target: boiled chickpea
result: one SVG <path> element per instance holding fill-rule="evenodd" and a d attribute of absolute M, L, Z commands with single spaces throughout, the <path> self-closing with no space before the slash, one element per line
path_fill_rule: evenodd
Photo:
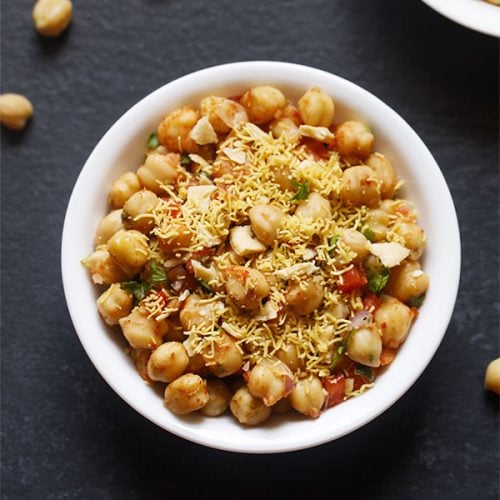
<path fill-rule="evenodd" d="M 73 8 L 71 0 L 38 0 L 34 7 L 32 15 L 37 32 L 45 36 L 51 37 L 55 37 L 59 35 L 65 30 L 72 20 L 72 14 Z"/>
<path fill-rule="evenodd" d="M 284 137 L 290 141 L 296 141 L 300 139 L 299 129 L 295 123 L 289 118 L 285 118 L 283 117 L 278 119 L 274 120 L 270 123 L 269 128 L 275 138 Z"/>
<path fill-rule="evenodd" d="M 120 319 L 119 324 L 125 337 L 129 343 L 131 347 L 139 349 L 155 349 L 162 344 L 162 338 L 168 329 L 167 324 L 163 321 L 158 321 L 148 317 L 147 312 L 136 308 L 127 316 Z"/>
<path fill-rule="evenodd" d="M 355 330 L 349 335 L 347 343 L 347 354 L 351 360 L 367 366 L 374 367 L 380 366 L 380 357 L 382 349 L 382 342 L 379 332 L 372 326 L 371 326 Z"/>
<path fill-rule="evenodd" d="M 0 122 L 6 127 L 13 130 L 20 130 L 24 128 L 27 122 L 33 114 L 33 106 L 29 99 L 22 95 L 13 93 L 6 93 L 1 95 L 0 96 Z"/>
<path fill-rule="evenodd" d="M 421 256 L 424 250 L 426 241 L 424 232 L 422 228 L 416 224 L 412 223 L 402 222 L 394 228 L 394 232 L 403 238 L 405 247 L 409 249 L 411 258 L 415 260 Z"/>
<path fill-rule="evenodd" d="M 138 169 L 137 174 L 140 181 L 145 188 L 157 194 L 165 192 L 160 185 L 173 185 L 177 180 L 181 172 L 180 167 L 180 156 L 175 153 L 162 154 L 156 153 L 150 153 L 147 157 L 143 165 Z"/>
<path fill-rule="evenodd" d="M 159 199 L 156 194 L 149 190 L 143 189 L 133 195 L 128 199 L 123 208 L 122 219 L 125 229 L 133 229 L 146 234 L 154 227 L 154 217 L 152 213 L 159 201 Z"/>
<path fill-rule="evenodd" d="M 244 310 L 251 311 L 256 311 L 259 307 L 261 300 L 269 295 L 270 291 L 269 285 L 265 277 L 260 271 L 250 268 L 242 266 L 231 266 L 226 269 L 224 274 L 226 290 L 230 299 L 239 307 Z"/>
<path fill-rule="evenodd" d="M 389 216 L 387 212 L 381 209 L 371 209 L 367 215 L 366 224 L 372 233 L 374 242 L 378 242 L 384 240 L 387 233 L 387 229 L 390 221 Z"/>
<path fill-rule="evenodd" d="M 379 153 L 375 153 L 366 158 L 365 164 L 372 168 L 376 174 L 377 178 L 381 180 L 381 195 L 383 199 L 392 198 L 395 193 L 397 183 L 397 179 L 391 162 L 383 155 Z"/>
<path fill-rule="evenodd" d="M 121 288 L 119 284 L 115 283 L 110 286 L 97 300 L 97 307 L 105 322 L 110 325 L 116 325 L 120 319 L 130 314 L 133 306 L 133 296 Z"/>
<path fill-rule="evenodd" d="M 291 183 L 292 178 L 291 174 L 290 169 L 286 164 L 276 165 L 270 168 L 275 182 L 283 191 L 292 190 L 293 188 L 292 181 Z"/>
<path fill-rule="evenodd" d="M 382 304 L 375 310 L 374 316 L 374 320 L 382 335 L 382 345 L 392 348 L 398 348 L 405 340 L 411 326 L 413 315 L 408 307 L 398 300 L 387 295 L 381 295 Z"/>
<path fill-rule="evenodd" d="M 107 249 L 98 249 L 82 261 L 83 265 L 88 268 L 91 274 L 92 280 L 95 284 L 102 285 L 111 285 L 111 284 L 123 281 L 129 276 L 121 267 Z"/>
<path fill-rule="evenodd" d="M 112 185 L 110 191 L 108 199 L 111 205 L 117 208 L 122 208 L 127 200 L 134 194 L 142 189 L 141 183 L 137 175 L 132 172 L 126 172 L 119 177 Z"/>
<path fill-rule="evenodd" d="M 122 216 L 122 210 L 120 209 L 118 210 L 114 210 L 109 213 L 102 219 L 99 224 L 96 231 L 95 243 L 95 247 L 106 244 L 113 235 L 121 229 L 123 229 Z"/>
<path fill-rule="evenodd" d="M 485 373 L 484 386 L 486 390 L 493 392 L 500 395 L 500 358 L 497 358 L 489 363 Z"/>
<path fill-rule="evenodd" d="M 373 170 L 369 166 L 360 165 L 345 169 L 342 176 L 341 195 L 343 200 L 346 205 L 355 206 L 360 206 L 365 205 L 372 208 L 377 207 L 380 203 L 380 192 L 379 183 Z"/>
<path fill-rule="evenodd" d="M 303 361 L 299 358 L 298 353 L 297 347 L 295 344 L 289 343 L 288 344 L 284 344 L 276 354 L 277 358 L 287 365 L 293 372 L 295 372 L 303 368 Z"/>
<path fill-rule="evenodd" d="M 247 384 L 250 392 L 255 396 L 261 398 L 266 406 L 272 406 L 281 399 L 287 397 L 290 393 L 294 385 L 292 372 L 284 363 L 277 359 L 264 359 L 254 366 L 250 372 Z"/>
<path fill-rule="evenodd" d="M 173 152 L 181 152 L 196 153 L 198 150 L 198 146 L 195 141 L 188 135 L 199 120 L 199 113 L 189 106 L 185 106 L 167 115 L 158 127 L 157 133 L 160 143 Z"/>
<path fill-rule="evenodd" d="M 174 413 L 179 414 L 185 414 L 193 412 L 202 408 L 209 402 L 209 393 L 205 382 L 200 376 L 188 373 L 179 377 L 167 386 L 165 392 L 165 406 Z"/>
<path fill-rule="evenodd" d="M 360 232 L 354 229 L 340 228 L 340 236 L 342 243 L 347 247 L 349 251 L 354 253 L 356 257 L 353 257 L 352 262 L 356 264 L 363 262 L 369 253 L 368 245 L 368 241 L 366 237 Z"/>
<path fill-rule="evenodd" d="M 386 293 L 407 304 L 413 298 L 417 298 L 426 292 L 429 285 L 429 278 L 427 274 L 421 271 L 421 265 L 416 261 L 407 260 L 402 262 L 399 266 L 392 268 L 387 285 L 384 290 Z"/>
<path fill-rule="evenodd" d="M 297 381 L 289 397 L 290 404 L 298 412 L 311 417 L 315 418 L 319 417 L 326 398 L 322 383 L 318 377 L 312 375 L 308 378 Z"/>
<path fill-rule="evenodd" d="M 316 280 L 311 278 L 296 284 L 293 284 L 287 291 L 285 296 L 288 304 L 291 305 L 295 313 L 299 315 L 306 315 L 311 313 L 318 308 L 319 308 L 323 300 L 324 294 L 324 287 Z"/>
<path fill-rule="evenodd" d="M 108 243 L 108 248 L 109 252 L 116 260 L 120 266 L 127 274 L 132 275 L 137 274 L 149 259 L 149 249 L 147 237 L 139 231 L 133 230 L 120 230 L 112 236 Z"/>
<path fill-rule="evenodd" d="M 328 308 L 328 312 L 336 318 L 339 319 L 345 319 L 349 316 L 350 310 L 349 306 L 347 303 L 343 302 L 338 302 L 340 303 L 334 304 Z"/>
<path fill-rule="evenodd" d="M 343 156 L 349 158 L 355 158 L 364 159 L 368 157 L 372 151 L 374 140 L 374 136 L 365 124 L 355 121 L 347 121 L 338 126 L 336 132 L 336 142 L 339 153 Z"/>
<path fill-rule="evenodd" d="M 234 374 L 240 369 L 243 364 L 243 357 L 240 349 L 233 338 L 222 331 L 218 340 L 214 344 L 213 349 L 208 348 L 201 353 L 206 366 L 215 376 L 222 378 Z"/>
<path fill-rule="evenodd" d="M 241 103 L 247 111 L 250 121 L 259 124 L 265 123 L 276 117 L 276 114 L 286 106 L 287 102 L 285 97 L 281 91 L 274 87 L 268 86 L 258 86 L 246 92 L 241 99 Z"/>
<path fill-rule="evenodd" d="M 179 317 L 181 324 L 185 331 L 195 328 L 202 328 L 211 325 L 215 320 L 217 311 L 221 304 L 217 302 L 207 302 L 200 296 L 196 294 L 192 294 L 186 300 L 180 312 Z"/>
<path fill-rule="evenodd" d="M 152 382 L 147 373 L 147 366 L 149 359 L 151 355 L 151 349 L 137 349 L 131 348 L 130 355 L 134 363 L 136 369 L 139 374 L 144 381 L 148 382 Z"/>
<path fill-rule="evenodd" d="M 222 380 L 216 379 L 211 379 L 207 381 L 207 387 L 209 395 L 209 400 L 205 406 L 200 410 L 204 415 L 212 417 L 220 415 L 225 412 L 229 405 L 232 396 L 230 391 L 226 384 Z"/>
<path fill-rule="evenodd" d="M 298 106 L 302 120 L 306 125 L 328 127 L 332 124 L 335 110 L 334 104 L 331 98 L 322 90 L 318 87 L 313 87 L 306 92 L 300 99 L 298 102 Z"/>
<path fill-rule="evenodd" d="M 272 245 L 276 237 L 278 231 L 285 216 L 282 210 L 271 205 L 256 205 L 249 210 L 249 215 L 252 231 L 259 240 L 266 245 Z"/>
<path fill-rule="evenodd" d="M 170 383 L 184 373 L 189 363 L 189 358 L 183 345 L 179 342 L 165 342 L 153 351 L 148 363 L 148 375 L 152 380 Z"/>
<path fill-rule="evenodd" d="M 254 397 L 246 386 L 243 386 L 236 391 L 230 402 L 230 410 L 237 420 L 242 424 L 250 426 L 257 425 L 263 422 L 269 418 L 271 414 L 271 408 L 267 407 L 260 398 Z"/>
<path fill-rule="evenodd" d="M 244 107 L 240 104 L 230 99 L 216 96 L 208 96 L 200 101 L 200 111 L 202 116 L 207 116 L 215 132 L 219 134 L 226 134 L 233 128 L 248 121 L 248 116 Z"/>
<path fill-rule="evenodd" d="M 313 220 L 324 219 L 330 219 L 332 211 L 329 200 L 318 193 L 312 192 L 305 201 L 300 203 L 295 212 L 296 215 L 302 218 L 309 218 Z"/>

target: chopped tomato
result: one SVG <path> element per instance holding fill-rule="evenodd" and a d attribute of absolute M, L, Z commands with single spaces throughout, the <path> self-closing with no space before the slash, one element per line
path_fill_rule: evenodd
<path fill-rule="evenodd" d="M 363 304 L 365 309 L 370 311 L 374 311 L 379 308 L 381 304 L 381 300 L 378 297 L 378 296 L 372 293 L 370 293 L 365 296 L 363 300 Z"/>
<path fill-rule="evenodd" d="M 419 309 L 416 307 L 411 307 L 410 309 L 410 313 L 412 317 L 412 319 L 416 319 L 418 317 L 419 313 Z"/>
<path fill-rule="evenodd" d="M 323 386 L 327 392 L 326 407 L 327 409 L 343 401 L 345 394 L 345 378 L 344 374 L 341 374 L 328 377 L 322 379 Z"/>
<path fill-rule="evenodd" d="M 161 297 L 163 302 L 165 307 L 169 302 L 170 300 L 168 294 L 162 289 L 157 292 L 160 297 Z"/>
<path fill-rule="evenodd" d="M 349 368 L 348 373 L 348 378 L 352 378 L 354 380 L 354 384 L 353 389 L 355 391 L 359 389 L 364 385 L 372 382 L 374 381 L 358 373 L 356 373 L 356 365 L 354 364 Z M 376 374 L 376 369 L 372 369 L 372 372 L 375 377 Z"/>
<path fill-rule="evenodd" d="M 394 359 L 396 355 L 397 351 L 397 349 L 390 348 L 385 346 L 383 346 L 380 358 L 380 362 L 381 366 L 385 366 L 391 363 Z"/>
<path fill-rule="evenodd" d="M 310 138 L 304 137 L 302 140 L 302 144 L 311 152 L 316 159 L 328 159 L 329 155 L 329 151 L 325 145 L 317 140 Z"/>
<path fill-rule="evenodd" d="M 203 247 L 203 248 L 197 251 L 193 252 L 192 257 L 193 259 L 197 260 L 204 257 L 208 257 L 212 256 L 215 252 L 215 248 L 209 247 Z"/>
<path fill-rule="evenodd" d="M 174 218 L 178 217 L 180 213 L 181 209 L 181 204 L 173 201 L 169 198 L 162 198 L 162 200 L 166 202 L 166 205 L 165 210 L 168 215 Z"/>
<path fill-rule="evenodd" d="M 368 283 L 367 279 L 365 275 L 361 269 L 357 267 L 353 267 L 353 268 L 346 272 L 342 274 L 343 283 L 338 285 L 338 289 L 342 292 L 345 293 L 360 289 Z"/>

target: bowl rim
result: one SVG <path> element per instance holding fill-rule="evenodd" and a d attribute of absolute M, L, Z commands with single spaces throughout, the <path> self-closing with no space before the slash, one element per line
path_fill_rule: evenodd
<path fill-rule="evenodd" d="M 421 0 L 434 10 L 449 19 L 463 26 L 478 32 L 495 37 L 500 37 L 500 8 L 483 0 Z"/>
<path fill-rule="evenodd" d="M 112 389 L 135 410 L 152 422 L 173 434 L 193 442 L 221 450 L 246 453 L 280 453 L 308 448 L 326 443 L 352 432 L 379 416 L 406 393 L 425 369 L 438 349 L 451 319 L 457 296 L 460 275 L 461 251 L 458 221 L 452 198 L 442 173 L 430 152 L 418 135 L 401 116 L 390 107 L 365 89 L 341 77 L 319 69 L 293 63 L 273 61 L 245 61 L 214 66 L 196 71 L 176 79 L 162 86 L 141 99 L 120 117 L 101 138 L 87 159 L 76 181 L 68 203 L 62 234 L 61 251 L 61 265 L 64 294 L 74 328 L 84 349 L 97 370 Z M 290 82 L 293 74 L 307 75 L 314 82 L 314 77 L 326 79 L 355 93 L 386 113 L 411 140 L 413 146 L 419 149 L 419 154 L 425 156 L 433 175 L 433 187 L 439 191 L 446 220 L 449 225 L 447 243 L 450 251 L 449 288 L 448 300 L 440 310 L 441 316 L 436 319 L 438 332 L 418 359 L 418 369 L 412 368 L 408 377 L 402 385 L 382 402 L 374 400 L 374 408 L 367 414 L 355 415 L 350 424 L 332 431 L 294 439 L 283 439 L 277 444 L 271 440 L 260 440 L 256 443 L 241 445 L 223 437 L 207 436 L 188 425 L 173 423 L 156 418 L 138 404 L 116 376 L 96 360 L 96 348 L 85 336 L 85 320 L 80 313 L 71 274 L 74 269 L 75 254 L 70 251 L 73 226 L 72 220 L 78 212 L 78 201 L 85 178 L 90 175 L 90 171 L 108 142 L 113 139 L 135 114 L 145 108 L 162 94 L 183 87 L 188 87 L 191 82 L 207 81 L 207 92 L 214 86 L 211 79 L 226 75 L 229 70 L 235 75 L 242 73 L 265 72 L 273 73 L 290 72 Z M 369 396 L 370 391 L 362 397 Z"/>

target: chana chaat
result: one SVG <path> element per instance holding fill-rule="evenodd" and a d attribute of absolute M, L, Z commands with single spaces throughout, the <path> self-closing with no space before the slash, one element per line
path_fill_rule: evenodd
<path fill-rule="evenodd" d="M 123 173 L 112 185 L 109 194 L 111 210 L 98 225 L 94 252 L 83 261 L 95 284 L 106 287 L 96 305 L 106 324 L 119 326 L 130 347 L 130 354 L 140 375 L 149 383 L 165 383 L 165 406 L 176 414 L 198 411 L 212 417 L 229 410 L 241 424 L 256 425 L 266 420 L 272 412 L 283 413 L 293 410 L 317 418 L 321 411 L 370 389 L 379 371 L 393 360 L 417 316 L 430 280 L 419 264 L 426 240 L 410 202 L 398 197 L 399 180 L 389 159 L 373 149 L 375 137 L 366 124 L 356 121 L 334 123 L 335 105 L 331 97 L 318 87 L 311 88 L 294 104 L 277 88 L 263 84 L 233 97 L 207 96 L 196 107 L 185 106 L 168 114 L 146 141 L 145 159 L 136 172 Z"/>

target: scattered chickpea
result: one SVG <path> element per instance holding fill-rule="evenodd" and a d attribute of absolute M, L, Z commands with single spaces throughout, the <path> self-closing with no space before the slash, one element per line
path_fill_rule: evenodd
<path fill-rule="evenodd" d="M 250 311 L 254 311 L 259 308 L 260 300 L 268 296 L 270 292 L 270 288 L 265 276 L 258 270 L 242 266 L 230 266 L 225 273 L 225 286 L 229 297 L 236 305 L 244 310 Z"/>
<path fill-rule="evenodd" d="M 236 392 L 230 402 L 230 409 L 232 413 L 240 423 L 249 426 L 257 425 L 268 419 L 271 414 L 271 408 L 266 406 L 262 400 L 252 395 L 248 388 L 245 386 L 241 386 Z"/>
<path fill-rule="evenodd" d="M 355 158 L 364 159 L 368 157 L 372 151 L 374 140 L 374 136 L 365 124 L 355 121 L 347 121 L 338 126 L 336 133 L 336 141 L 338 150 L 341 155 L 350 159 Z"/>
<path fill-rule="evenodd" d="M 209 395 L 209 399 L 206 405 L 202 407 L 201 412 L 206 416 L 211 416 L 209 417 L 217 416 L 225 412 L 229 405 L 232 396 L 230 391 L 226 384 L 222 380 L 216 379 L 211 379 L 207 381 L 207 387 Z"/>
<path fill-rule="evenodd" d="M 112 184 L 108 198 L 110 204 L 116 208 L 122 208 L 128 199 L 142 188 L 141 183 L 137 175 L 132 172 L 127 172 L 123 174 Z"/>
<path fill-rule="evenodd" d="M 486 370 L 485 374 L 484 385 L 485 389 L 500 395 L 500 358 L 497 358 L 489 363 Z"/>
<path fill-rule="evenodd" d="M 320 306 L 324 297 L 324 291 L 323 286 L 314 279 L 308 279 L 307 281 L 292 285 L 286 293 L 286 299 L 289 305 L 291 305 L 295 313 L 302 316 L 310 314 Z"/>
<path fill-rule="evenodd" d="M 189 363 L 189 358 L 185 349 L 181 343 L 170 341 L 163 344 L 153 351 L 149 360 L 147 369 L 148 375 L 152 380 L 164 382 L 171 382 L 183 374 Z"/>
<path fill-rule="evenodd" d="M 248 382 L 248 388 L 252 395 L 261 398 L 266 406 L 272 406 L 281 399 L 287 397 L 290 393 L 294 386 L 292 373 L 289 367 L 284 363 L 277 359 L 263 359 L 253 367 L 249 375 Z"/>
<path fill-rule="evenodd" d="M 110 325 L 117 325 L 120 319 L 130 314 L 133 306 L 133 298 L 131 294 L 122 289 L 118 283 L 114 283 L 97 299 L 97 307 L 105 322 Z"/>
<path fill-rule="evenodd" d="M 192 374 L 185 374 L 176 379 L 166 387 L 165 394 L 165 406 L 174 413 L 179 414 L 186 414 L 198 410 L 207 404 L 209 400 L 209 393 L 205 382 L 200 376 Z"/>
<path fill-rule="evenodd" d="M 144 163 L 137 171 L 137 176 L 144 187 L 157 194 L 164 192 L 160 184 L 169 185 L 174 184 L 181 172 L 180 167 L 180 156 L 175 153 L 162 154 L 156 153 L 150 153 L 147 157 Z"/>
<path fill-rule="evenodd" d="M 381 182 L 381 195 L 383 199 L 391 198 L 394 196 L 396 189 L 397 179 L 391 162 L 383 155 L 379 153 L 374 153 L 367 158 L 365 162 L 369 167 L 373 169 L 377 177 Z"/>
<path fill-rule="evenodd" d="M 176 152 L 180 152 L 184 151 L 190 153 L 194 153 L 198 151 L 198 146 L 189 134 L 192 129 L 196 124 L 199 118 L 199 113 L 189 106 L 185 106 L 174 111 L 170 114 L 166 116 L 159 126 L 157 132 L 158 138 L 161 144 L 165 146 L 171 151 Z"/>
<path fill-rule="evenodd" d="M 374 171 L 370 167 L 363 165 L 346 168 L 343 173 L 342 178 L 342 198 L 345 204 L 353 206 L 360 206 L 365 205 L 369 207 L 377 207 L 380 203 L 380 193 L 379 182 Z"/>
<path fill-rule="evenodd" d="M 83 265 L 88 269 L 95 284 L 102 285 L 111 285 L 111 284 L 123 281 L 129 276 L 121 267 L 105 247 L 94 252 L 82 261 Z"/>
<path fill-rule="evenodd" d="M 148 260 L 150 250 L 147 241 L 147 237 L 139 231 L 133 230 L 126 231 L 120 230 L 112 236 L 108 243 L 109 252 L 116 260 L 122 269 L 128 274 L 132 276 L 137 273 Z"/>
<path fill-rule="evenodd" d="M 424 251 L 426 239 L 423 229 L 419 225 L 412 223 L 402 222 L 394 229 L 395 233 L 401 236 L 404 240 L 406 248 L 410 250 L 412 259 L 419 259 Z"/>
<path fill-rule="evenodd" d="M 322 383 L 318 377 L 312 375 L 308 378 L 297 381 L 289 397 L 290 405 L 297 411 L 307 416 L 314 418 L 318 418 L 326 398 Z"/>
<path fill-rule="evenodd" d="M 55 37 L 60 35 L 65 30 L 72 20 L 73 8 L 71 0 L 38 0 L 35 5 L 33 11 L 33 19 L 36 30 L 42 35 L 49 37 Z"/>
<path fill-rule="evenodd" d="M 354 253 L 355 255 L 352 260 L 353 263 L 356 264 L 363 262 L 369 253 L 368 245 L 368 241 L 366 237 L 360 232 L 354 229 L 340 228 L 340 237 L 343 244 L 347 247 L 349 251 Z"/>
<path fill-rule="evenodd" d="M 316 192 L 312 192 L 305 201 L 299 204 L 294 214 L 303 218 L 309 218 L 313 220 L 322 219 L 330 219 L 332 211 L 330 201 Z"/>
<path fill-rule="evenodd" d="M 119 324 L 122 330 L 124 336 L 132 348 L 139 349 L 155 349 L 162 344 L 162 339 L 168 328 L 167 324 L 163 321 L 158 321 L 148 317 L 148 313 L 139 308 L 135 308 L 129 315 L 119 319 Z"/>
<path fill-rule="evenodd" d="M 95 242 L 95 246 L 103 245 L 107 243 L 112 236 L 121 229 L 123 229 L 122 216 L 122 210 L 120 209 L 118 210 L 114 210 L 107 214 L 99 223 L 96 231 Z"/>
<path fill-rule="evenodd" d="M 126 229 L 133 229 L 146 234 L 154 227 L 154 217 L 151 215 L 158 203 L 159 199 L 157 195 L 151 191 L 146 189 L 142 189 L 129 197 L 123 206 L 122 218 L 123 224 Z"/>
<path fill-rule="evenodd" d="M 422 271 L 419 262 L 415 261 L 407 260 L 402 262 L 399 266 L 392 268 L 388 282 L 384 292 L 396 298 L 402 302 L 407 303 L 413 298 L 417 298 L 427 291 L 429 284 L 429 278 L 427 274 Z"/>
<path fill-rule="evenodd" d="M 322 90 L 318 87 L 313 87 L 304 94 L 298 102 L 298 106 L 302 120 L 306 125 L 328 127 L 333 123 L 335 108 L 332 99 Z"/>
<path fill-rule="evenodd" d="M 387 295 L 381 295 L 381 304 L 376 310 L 374 314 L 375 323 L 381 332 L 383 345 L 392 348 L 397 348 L 403 343 L 407 336 L 413 319 L 413 314 L 411 313 L 410 308 L 398 300 Z"/>
<path fill-rule="evenodd" d="M 259 86 L 253 88 L 245 93 L 241 99 L 241 103 L 245 108 L 251 121 L 257 124 L 262 124 L 267 122 L 276 117 L 277 113 L 285 107 L 287 103 L 286 99 L 282 92 L 274 87 L 270 86 Z"/>
<path fill-rule="evenodd" d="M 11 93 L 7 93 L 0 96 L 0 122 L 6 127 L 13 130 L 20 130 L 24 128 L 28 119 L 33 115 L 33 107 L 30 101 L 23 95 Z"/>
<path fill-rule="evenodd" d="M 369 326 L 370 327 L 361 328 L 352 332 L 349 336 L 347 344 L 347 354 L 352 360 L 367 366 L 374 367 L 380 366 L 380 357 L 382 349 L 382 340 L 376 328 Z"/>
<path fill-rule="evenodd" d="M 209 348 L 205 351 L 201 353 L 206 366 L 214 375 L 221 378 L 234 374 L 240 369 L 243 364 L 243 356 L 241 351 L 234 339 L 225 333 L 221 332 L 219 341 L 214 343 L 214 347 L 213 350 Z"/>
<path fill-rule="evenodd" d="M 278 231 L 285 216 L 282 210 L 271 205 L 256 205 L 249 210 L 249 217 L 251 224 L 251 229 L 260 241 L 266 245 L 272 245 L 276 237 Z"/>

